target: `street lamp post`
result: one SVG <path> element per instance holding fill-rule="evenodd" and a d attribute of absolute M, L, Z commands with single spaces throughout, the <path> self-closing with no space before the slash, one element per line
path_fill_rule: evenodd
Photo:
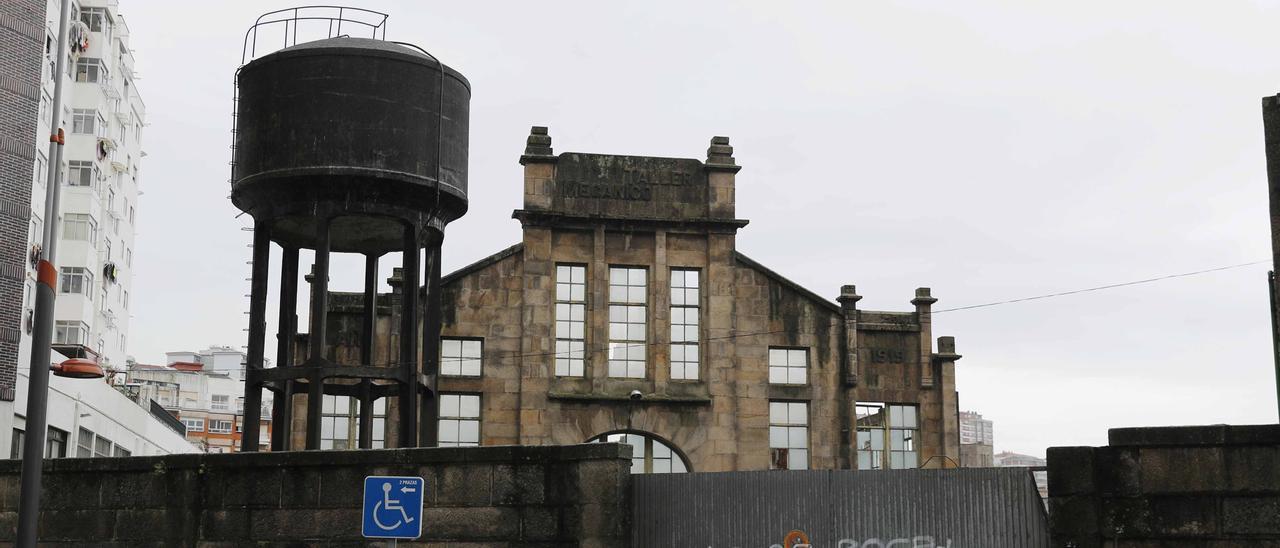
<path fill-rule="evenodd" d="M 51 132 L 49 150 L 49 171 L 46 188 L 44 217 L 45 223 L 42 239 L 42 257 L 38 264 L 27 408 L 25 444 L 23 450 L 17 541 L 18 548 L 34 548 L 37 537 L 43 456 L 47 427 L 47 413 L 55 288 L 58 278 L 57 270 L 54 264 L 57 248 L 58 206 L 64 137 L 61 127 L 62 97 L 68 47 L 68 21 L 70 14 L 70 0 L 62 0 L 59 14 L 58 46 L 54 53 L 56 62 L 51 120 Z"/>

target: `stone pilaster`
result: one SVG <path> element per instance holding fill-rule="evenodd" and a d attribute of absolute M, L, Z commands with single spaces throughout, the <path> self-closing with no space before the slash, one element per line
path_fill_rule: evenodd
<path fill-rule="evenodd" d="M 938 300 L 932 297 L 930 287 L 916 288 L 915 297 L 911 302 L 915 307 L 918 323 L 920 328 L 919 343 L 920 384 L 922 388 L 931 388 L 936 384 L 932 364 L 931 305 Z"/>
<path fill-rule="evenodd" d="M 708 214 L 709 218 L 726 219 L 733 219 L 735 215 L 735 182 L 736 174 L 742 167 L 737 165 L 733 156 L 733 150 L 728 137 L 718 136 L 712 138 L 705 164 L 705 168 L 708 174 Z"/>
<path fill-rule="evenodd" d="M 955 362 L 962 357 L 956 353 L 955 341 L 954 337 L 948 336 L 938 337 L 937 344 L 938 352 L 932 356 L 939 375 L 937 388 L 940 392 L 941 410 L 940 446 L 941 453 L 959 463 L 960 457 L 958 395 L 955 385 Z"/>
<path fill-rule="evenodd" d="M 854 448 L 854 440 L 856 409 L 856 396 L 855 389 L 858 383 L 858 316 L 857 303 L 862 297 L 857 294 L 856 285 L 843 285 L 837 300 L 840 304 L 843 325 L 841 387 L 839 391 L 843 396 L 839 406 L 840 435 L 838 456 L 840 468 L 855 469 Z"/>
<path fill-rule="evenodd" d="M 532 126 L 524 153 L 520 158 L 520 162 L 524 167 L 524 207 L 528 210 L 545 210 L 550 208 L 552 203 L 554 170 L 557 157 L 554 155 L 547 126 Z"/>

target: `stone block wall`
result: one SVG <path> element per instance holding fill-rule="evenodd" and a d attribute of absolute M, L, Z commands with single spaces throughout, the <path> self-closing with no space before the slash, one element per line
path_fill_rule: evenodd
<path fill-rule="evenodd" d="M 195 454 L 129 458 L 61 459 L 46 461 L 39 532 L 42 546 L 165 547 L 227 548 L 241 546 L 369 546 L 360 536 L 363 478 L 372 475 L 421 476 L 427 481 L 423 514 L 423 536 L 416 542 L 400 541 L 399 546 L 534 547 L 599 547 L 628 546 L 630 535 L 630 448 L 615 444 L 592 444 L 569 446 L 525 446 L 223 454 Z M 12 542 L 16 531 L 20 461 L 0 461 L 0 543 Z"/>
<path fill-rule="evenodd" d="M 1280 547 L 1280 425 L 1213 426 L 1112 429 L 1107 447 L 1061 447 L 1048 450 L 1050 527 L 1053 546 L 1086 548 L 1091 547 Z"/>

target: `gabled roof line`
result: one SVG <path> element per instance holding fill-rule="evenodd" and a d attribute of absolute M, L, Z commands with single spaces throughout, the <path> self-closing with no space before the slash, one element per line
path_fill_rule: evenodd
<path fill-rule="evenodd" d="M 792 281 L 754 260 L 735 250 L 734 255 L 736 259 L 746 265 L 759 271 L 775 281 L 807 297 L 826 308 L 834 313 L 838 314 L 842 311 L 839 305 Z"/>
<path fill-rule="evenodd" d="M 441 287 L 455 281 L 466 275 L 491 265 L 522 251 L 523 249 L 523 243 L 521 242 L 472 263 L 446 275 L 441 277 Z"/>

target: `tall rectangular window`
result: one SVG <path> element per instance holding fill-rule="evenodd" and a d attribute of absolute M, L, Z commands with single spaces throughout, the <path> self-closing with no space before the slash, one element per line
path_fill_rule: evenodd
<path fill-rule="evenodd" d="M 608 376 L 620 378 L 645 378 L 647 332 L 647 272 L 645 268 L 611 267 L 609 278 L 609 341 Z"/>
<path fill-rule="evenodd" d="M 76 293 L 91 296 L 91 292 L 93 285 L 93 274 L 88 268 L 80 267 L 65 267 L 61 268 L 60 293 Z"/>
<path fill-rule="evenodd" d="M 890 469 L 910 469 L 918 467 L 918 449 L 916 445 L 919 428 L 917 408 L 915 405 L 904 405 L 869 402 L 860 402 L 856 405 L 857 435 L 857 453 L 858 469 L 863 470 Z"/>
<path fill-rule="evenodd" d="M 45 458 L 61 458 L 66 457 L 67 432 L 61 430 L 50 426 L 47 431 L 48 433 L 45 446 Z"/>
<path fill-rule="evenodd" d="M 580 377 L 585 375 L 585 323 L 586 266 L 559 264 L 556 267 L 556 289 L 555 322 L 556 338 L 555 375 Z"/>
<path fill-rule="evenodd" d="M 441 346 L 440 374 L 447 376 L 464 376 L 477 377 L 482 375 L 482 358 L 483 344 L 481 340 L 473 339 L 460 339 L 442 338 Z"/>
<path fill-rule="evenodd" d="M 480 446 L 480 396 L 468 394 L 441 394 L 439 407 L 438 438 L 438 446 Z"/>
<path fill-rule="evenodd" d="M 92 135 L 96 133 L 96 126 L 98 117 L 95 109 L 73 109 L 72 114 L 72 133 L 81 134 L 88 134 Z"/>
<path fill-rule="evenodd" d="M 46 184 L 47 178 L 47 161 L 44 153 L 38 151 L 36 162 L 34 169 L 34 183 L 42 187 Z"/>
<path fill-rule="evenodd" d="M 671 337 L 670 356 L 671 378 L 675 380 L 697 380 L 699 376 L 699 357 L 700 289 L 699 271 L 695 269 L 671 269 L 671 316 L 670 325 Z"/>
<path fill-rule="evenodd" d="M 808 470 L 808 404 L 804 402 L 791 402 L 769 401 L 769 439 L 771 454 L 770 469 Z"/>
<path fill-rule="evenodd" d="M 807 383 L 808 351 L 804 349 L 786 348 L 769 348 L 769 383 L 774 384 L 781 384 L 802 385 Z"/>
<path fill-rule="evenodd" d="M 90 215 L 86 214 L 77 214 L 69 213 L 64 215 L 63 222 L 62 238 L 69 240 L 78 240 L 85 241 L 96 244 L 96 223 Z"/>
<path fill-rule="evenodd" d="M 94 437 L 93 432 L 85 428 L 81 427 L 78 432 L 77 441 L 77 448 L 76 457 L 93 457 Z"/>
<path fill-rule="evenodd" d="M 89 27 L 89 30 L 95 32 L 110 32 L 110 28 L 112 24 L 110 16 L 105 8 L 89 7 L 84 7 L 80 13 L 80 20 Z"/>
<path fill-rule="evenodd" d="M 85 187 L 89 187 L 93 186 L 97 176 L 97 168 L 95 163 L 91 161 L 86 161 L 72 160 L 68 162 L 68 175 L 66 184 L 70 186 Z"/>
<path fill-rule="evenodd" d="M 358 435 L 360 419 L 359 409 L 360 405 L 359 400 L 348 396 L 324 395 L 322 403 L 321 449 L 354 449 L 358 447 Z M 371 448 L 383 448 L 385 444 L 386 398 L 378 398 L 373 403 L 371 433 Z"/>
<path fill-rule="evenodd" d="M 54 332 L 54 344 L 80 345 L 87 345 L 89 329 L 87 323 L 80 321 L 71 321 L 60 320 L 55 321 Z"/>

